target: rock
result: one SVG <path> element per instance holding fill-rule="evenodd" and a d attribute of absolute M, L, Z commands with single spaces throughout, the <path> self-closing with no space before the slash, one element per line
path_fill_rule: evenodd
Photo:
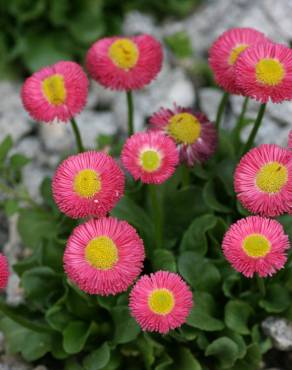
<path fill-rule="evenodd" d="M 24 170 L 23 171 L 23 183 L 25 186 L 30 195 L 33 200 L 38 201 L 40 198 L 39 187 L 43 180 L 46 176 L 51 176 L 53 172 L 53 170 L 42 166 L 36 161 L 32 161 L 32 162 L 25 166 Z"/>
<path fill-rule="evenodd" d="M 39 365 L 32 370 L 47 370 L 49 369 L 45 366 L 43 365 Z"/>
<path fill-rule="evenodd" d="M 11 151 L 11 154 L 18 153 L 19 153 L 23 154 L 29 158 L 34 158 L 38 156 L 41 152 L 42 151 L 40 139 L 36 136 L 27 136 L 22 139 L 15 145 Z"/>
<path fill-rule="evenodd" d="M 267 319 L 262 322 L 262 329 L 266 335 L 271 337 L 275 348 L 282 351 L 288 351 L 292 350 L 292 322 L 289 321 L 283 318 L 272 317 L 268 317 Z"/>
<path fill-rule="evenodd" d="M 220 90 L 212 88 L 203 88 L 199 90 L 200 103 L 201 109 L 208 117 L 211 121 L 215 121 L 218 107 L 221 99 L 222 97 L 223 92 Z"/>
<path fill-rule="evenodd" d="M 0 103 L 0 125 L 1 129 L 0 134 L 0 143 L 7 135 L 11 135 L 14 141 L 18 141 L 20 138 L 28 133 L 33 129 L 33 125 L 29 122 L 30 120 L 27 114 L 22 106 L 21 100 L 19 94 L 20 87 L 12 82 L 2 81 L 0 84 L 0 94 L 1 98 Z"/>
<path fill-rule="evenodd" d="M 6 289 L 6 301 L 9 305 L 16 306 L 20 304 L 23 300 L 23 291 L 20 287 L 20 280 L 18 276 L 14 273 L 12 273 L 9 278 L 8 285 Z"/>
<path fill-rule="evenodd" d="M 6 354 L 0 357 L 0 370 L 31 370 L 32 368 L 29 364 L 25 363 L 20 357 L 21 356 L 14 355 L 10 355 Z"/>
<path fill-rule="evenodd" d="M 104 88 L 103 86 L 92 80 L 91 84 L 87 102 L 86 106 L 86 110 L 93 110 L 98 107 L 98 108 L 102 107 L 103 109 L 106 108 L 110 108 L 119 93 L 119 92 Z"/>
<path fill-rule="evenodd" d="M 102 134 L 107 135 L 112 135 L 116 133 L 118 127 L 116 125 L 113 113 L 107 111 L 103 112 L 88 111 L 86 110 L 79 115 L 78 121 L 78 125 L 79 125 L 85 147 L 89 149 L 95 149 L 96 147 L 97 140 L 98 135 Z"/>
<path fill-rule="evenodd" d="M 165 65 L 157 79 L 141 91 L 134 92 L 134 107 L 135 105 L 134 118 L 135 130 L 141 130 L 144 125 L 145 119 L 149 117 L 161 107 L 171 108 L 174 102 L 175 104 L 187 107 L 193 106 L 195 99 L 195 95 L 193 85 L 187 78 L 184 72 L 179 69 L 172 69 L 167 65 Z M 113 108 L 115 121 L 117 122 L 118 126 L 125 130 L 127 125 L 127 110 L 125 94 L 121 93 L 115 103 Z"/>
<path fill-rule="evenodd" d="M 40 138 L 46 150 L 51 153 L 56 153 L 56 152 L 60 154 L 73 149 L 74 145 L 74 138 L 72 133 L 72 129 L 70 123 L 61 123 L 58 122 L 54 123 L 39 123 L 39 130 Z"/>
<path fill-rule="evenodd" d="M 14 215 L 8 218 L 8 240 L 3 249 L 5 254 L 9 260 L 11 264 L 15 263 L 17 260 L 20 254 L 21 248 L 21 243 L 17 228 L 18 216 L 19 215 L 15 214 Z"/>
<path fill-rule="evenodd" d="M 132 35 L 144 33 L 149 34 L 159 39 L 161 38 L 161 29 L 155 23 L 154 19 L 151 15 L 147 15 L 139 12 L 140 11 L 132 11 L 127 13 L 123 24 L 123 33 L 126 35 Z"/>

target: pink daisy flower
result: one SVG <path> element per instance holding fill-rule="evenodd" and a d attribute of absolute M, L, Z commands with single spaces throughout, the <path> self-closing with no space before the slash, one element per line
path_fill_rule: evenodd
<path fill-rule="evenodd" d="M 235 75 L 235 64 L 239 55 L 245 50 L 251 46 L 259 42 L 265 41 L 266 39 L 264 34 L 252 28 L 234 28 L 226 31 L 214 42 L 209 52 L 209 63 L 215 77 L 216 82 L 226 91 L 233 94 L 240 94 L 241 92 L 237 85 Z"/>
<path fill-rule="evenodd" d="M 126 141 L 122 151 L 121 158 L 122 162 L 125 167 L 131 174 L 135 180 L 141 179 L 142 182 L 149 184 L 161 184 L 173 175 L 174 171 L 179 159 L 176 146 L 173 140 L 161 133 L 151 132 L 141 132 L 133 135 Z"/>
<path fill-rule="evenodd" d="M 134 228 L 125 221 L 121 221 L 115 218 L 109 217 L 110 218 L 92 219 L 87 222 L 76 227 L 73 231 L 67 243 L 64 255 L 64 265 L 65 271 L 70 279 L 82 290 L 90 294 L 108 295 L 120 293 L 127 290 L 140 273 L 142 269 L 145 256 L 143 242 Z"/>
<path fill-rule="evenodd" d="M 291 151 L 292 147 L 292 130 L 290 130 L 288 138 L 288 147 Z"/>
<path fill-rule="evenodd" d="M 247 49 L 238 59 L 235 67 L 236 71 L 236 82 L 245 95 L 256 99 L 266 104 L 270 99 L 276 103 L 292 99 L 292 50 L 284 45 L 276 44 L 269 42 L 259 43 Z"/>
<path fill-rule="evenodd" d="M 162 334 L 166 334 L 171 330 L 179 327 L 185 323 L 193 304 L 192 297 L 192 293 L 187 285 L 178 274 L 165 271 L 158 271 L 158 272 L 142 276 L 133 288 L 130 294 L 130 300 L 129 305 L 132 314 L 144 331 L 156 331 Z"/>
<path fill-rule="evenodd" d="M 8 283 L 9 275 L 9 266 L 8 261 L 6 256 L 1 253 L 0 254 L 0 289 L 2 290 L 6 288 Z"/>
<path fill-rule="evenodd" d="M 161 45 L 156 39 L 149 35 L 146 34 L 128 38 L 124 37 L 110 37 L 99 40 L 89 49 L 86 59 L 86 65 L 91 77 L 105 87 L 115 90 L 134 90 L 142 88 L 153 80 L 159 72 L 161 68 L 163 56 Z"/>
<path fill-rule="evenodd" d="M 149 122 L 151 130 L 163 132 L 175 140 L 179 151 L 180 161 L 181 163 L 185 163 L 189 166 L 193 166 L 194 164 L 206 161 L 216 150 L 218 138 L 216 128 L 203 113 L 193 113 L 191 109 L 181 107 L 174 105 L 173 110 L 162 108 L 157 112 L 152 115 Z"/>
<path fill-rule="evenodd" d="M 53 178 L 52 187 L 54 199 L 60 210 L 68 216 L 74 218 L 83 218 L 89 216 L 103 217 L 117 204 L 124 192 L 124 174 L 112 157 L 103 152 L 98 152 L 90 151 L 74 155 L 69 157 L 61 163 L 57 169 Z"/>
<path fill-rule="evenodd" d="M 230 228 L 225 235 L 222 246 L 225 257 L 231 264 L 234 269 L 240 272 L 247 277 L 251 277 L 256 273 L 261 277 L 271 276 L 278 270 L 282 268 L 287 260 L 286 251 L 290 246 L 288 237 L 284 232 L 282 225 L 278 221 L 258 216 L 250 216 L 236 222 Z"/>
<path fill-rule="evenodd" d="M 68 61 L 62 61 L 53 65 L 41 69 L 26 80 L 22 88 L 21 95 L 24 107 L 28 111 L 32 118 L 38 121 L 48 122 L 57 121 L 66 122 L 82 111 L 86 103 L 88 91 L 88 80 L 82 68 L 77 63 Z"/>
<path fill-rule="evenodd" d="M 258 147 L 252 149 L 246 154 L 242 158 L 235 171 L 234 182 L 235 191 L 242 205 L 251 212 L 260 214 L 264 216 L 272 217 L 280 215 L 287 212 L 288 204 L 292 197 L 292 163 L 290 154 L 288 150 L 273 144 L 263 144 Z"/>

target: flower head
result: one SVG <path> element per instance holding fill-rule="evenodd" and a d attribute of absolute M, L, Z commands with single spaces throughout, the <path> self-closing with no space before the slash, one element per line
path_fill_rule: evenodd
<path fill-rule="evenodd" d="M 258 216 L 250 216 L 236 222 L 230 228 L 225 235 L 222 246 L 224 254 L 226 258 L 236 270 L 240 272 L 247 277 L 252 277 L 255 272 L 261 277 L 270 276 L 283 267 L 287 259 L 286 250 L 290 247 L 288 237 L 284 232 L 282 225 L 278 221 Z"/>
<path fill-rule="evenodd" d="M 103 152 L 98 152 L 90 151 L 74 155 L 69 157 L 60 164 L 55 173 L 52 186 L 54 199 L 61 211 L 70 217 L 75 218 L 81 218 L 89 216 L 103 217 L 112 209 L 122 196 L 124 191 L 124 174 L 112 157 Z"/>
<path fill-rule="evenodd" d="M 291 49 L 283 45 L 278 44 L 274 44 L 270 42 L 265 42 L 263 43 L 259 43 L 249 48 L 243 53 L 239 57 L 236 64 L 236 82 L 245 95 L 256 99 L 264 103 L 268 102 L 269 99 L 276 103 L 286 100 L 292 100 L 292 53 Z"/>
<path fill-rule="evenodd" d="M 171 330 L 180 327 L 186 320 L 193 305 L 192 298 L 192 293 L 187 285 L 178 274 L 165 271 L 159 271 L 149 275 L 143 275 L 135 285 L 130 294 L 130 301 L 129 305 L 132 314 L 144 331 L 156 331 L 160 333 L 165 334 Z"/>
<path fill-rule="evenodd" d="M 288 138 L 288 147 L 291 151 L 292 147 L 292 130 L 290 130 Z"/>
<path fill-rule="evenodd" d="M 235 191 L 242 205 L 247 208 L 250 212 L 272 217 L 277 216 L 288 211 L 288 204 L 291 203 L 292 195 L 292 163 L 290 154 L 288 150 L 273 144 L 263 144 L 251 150 L 243 156 L 235 171 L 234 181 Z"/>
<path fill-rule="evenodd" d="M 252 28 L 232 28 L 223 33 L 213 44 L 209 52 L 209 64 L 214 73 L 216 82 L 225 90 L 230 93 L 240 94 L 241 92 L 236 83 L 235 73 L 235 64 L 240 54 L 252 45 L 266 40 L 264 34 Z"/>
<path fill-rule="evenodd" d="M 137 133 L 128 138 L 123 148 L 121 157 L 123 165 L 131 173 L 135 180 L 141 179 L 142 182 L 150 184 L 158 184 L 162 183 L 172 176 L 178 163 L 178 152 L 174 141 L 161 133 L 151 132 L 140 132 L 142 133 Z"/>
<path fill-rule="evenodd" d="M 0 253 L 0 289 L 4 289 L 7 287 L 9 275 L 9 266 L 8 261 L 6 256 Z"/>
<path fill-rule="evenodd" d="M 73 231 L 67 243 L 64 255 L 64 268 L 69 278 L 82 290 L 90 294 L 96 294 L 103 295 L 116 294 L 125 291 L 133 282 L 136 277 L 140 274 L 145 256 L 143 242 L 138 235 L 134 228 L 125 221 L 123 221 L 110 217 L 109 218 L 93 219 L 76 227 Z"/>
<path fill-rule="evenodd" d="M 202 113 L 193 113 L 191 109 L 184 108 L 174 105 L 173 110 L 169 109 L 161 108 L 158 112 L 154 113 L 150 119 L 150 129 L 154 131 L 159 131 L 164 133 L 174 139 L 179 150 L 180 162 L 185 162 L 187 165 L 192 166 L 197 163 L 206 161 L 215 151 L 217 144 L 217 133 L 214 124 L 210 122 L 206 116 Z"/>
<path fill-rule="evenodd" d="M 34 120 L 46 122 L 59 121 L 66 122 L 81 111 L 85 107 L 88 91 L 88 80 L 83 70 L 77 63 L 68 61 L 62 61 L 53 65 L 41 69 L 26 80 L 22 88 L 21 95 L 24 106 Z"/>
<path fill-rule="evenodd" d="M 112 37 L 104 38 L 96 42 L 88 51 L 86 59 L 86 65 L 91 77 L 105 87 L 115 90 L 133 90 L 142 88 L 153 80 L 159 72 L 161 68 L 163 55 L 161 45 L 156 39 L 146 34 L 133 37 Z"/>

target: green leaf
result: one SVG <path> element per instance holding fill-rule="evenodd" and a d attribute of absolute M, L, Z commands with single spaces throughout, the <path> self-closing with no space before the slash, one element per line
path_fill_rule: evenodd
<path fill-rule="evenodd" d="M 17 171 L 21 169 L 23 167 L 30 162 L 30 159 L 25 156 L 26 155 L 20 154 L 15 154 L 10 157 L 10 164 L 13 169 Z"/>
<path fill-rule="evenodd" d="M 72 321 L 74 317 L 68 312 L 64 306 L 58 304 L 54 304 L 56 305 L 51 306 L 46 312 L 45 316 L 46 320 L 53 329 L 60 332 L 63 332 L 68 322 Z"/>
<path fill-rule="evenodd" d="M 220 320 L 214 317 L 215 307 L 215 302 L 211 295 L 207 293 L 197 292 L 195 298 L 195 303 L 189 315 L 187 320 L 187 324 L 195 328 L 205 331 L 221 331 L 224 327 L 224 323 Z"/>
<path fill-rule="evenodd" d="M 108 364 L 108 363 L 110 359 L 110 350 L 107 342 L 105 342 L 101 347 L 93 351 L 88 355 L 84 358 L 83 362 L 84 370 L 97 370 L 101 369 Z"/>
<path fill-rule="evenodd" d="M 178 370 L 176 369 L 183 370 L 202 370 L 202 368 L 200 364 L 189 349 L 184 347 L 181 347 L 178 352 L 178 357 L 175 361 L 175 365 L 172 370 Z"/>
<path fill-rule="evenodd" d="M 238 360 L 235 364 L 230 370 L 257 370 L 260 368 L 261 354 L 258 345 L 254 344 L 252 344 L 247 348 L 247 352 L 246 356 L 242 359 Z"/>
<path fill-rule="evenodd" d="M 125 220 L 138 229 L 143 239 L 145 240 L 145 237 L 151 244 L 154 234 L 154 230 L 152 221 L 143 209 L 136 204 L 132 199 L 125 195 L 119 202 L 115 208 L 111 211 L 111 215 L 116 217 L 122 220 Z"/>
<path fill-rule="evenodd" d="M 279 313 L 285 311 L 289 306 L 291 302 L 291 299 L 288 291 L 287 288 L 279 284 L 272 284 L 267 287 L 267 293 L 264 299 L 260 300 L 259 305 L 261 307 L 267 312 L 270 313 Z"/>
<path fill-rule="evenodd" d="M 57 234 L 57 226 L 56 221 L 52 218 L 51 214 L 44 212 L 46 211 L 35 209 L 22 209 L 19 215 L 18 224 L 18 231 L 24 244 L 26 247 L 35 248 L 38 246 L 43 239 L 52 239 L 56 238 Z"/>
<path fill-rule="evenodd" d="M 140 328 L 134 319 L 130 315 L 128 307 L 115 307 L 112 311 L 112 313 L 115 325 L 114 342 L 117 344 L 122 344 L 130 342 L 135 339 L 136 339 L 140 332 Z"/>
<path fill-rule="evenodd" d="M 234 341 L 227 337 L 221 337 L 212 342 L 207 348 L 205 352 L 206 357 L 207 356 L 215 356 L 218 360 L 221 368 L 228 369 L 232 366 L 233 366 L 237 358 L 239 353 L 237 344 Z"/>
<path fill-rule="evenodd" d="M 4 206 L 4 210 L 7 217 L 9 217 L 16 213 L 19 209 L 19 205 L 17 200 L 15 199 L 9 199 L 5 201 Z"/>
<path fill-rule="evenodd" d="M 208 212 L 208 208 L 206 206 L 202 197 L 202 192 L 200 187 L 196 186 L 190 186 L 189 188 L 185 188 L 178 190 L 166 192 L 164 196 L 164 213 L 166 229 L 165 231 L 168 238 L 170 239 L 174 238 L 178 239 L 194 218 Z"/>
<path fill-rule="evenodd" d="M 22 276 L 22 284 L 25 292 L 25 296 L 29 299 L 43 302 L 48 303 L 51 297 L 55 292 L 58 289 L 62 288 L 62 281 L 54 271 L 48 267 L 44 266 L 39 267 L 35 267 L 29 270 L 24 272 Z"/>
<path fill-rule="evenodd" d="M 225 213 L 229 213 L 231 212 L 231 208 L 219 202 L 216 197 L 214 184 L 212 180 L 211 180 L 206 183 L 206 184 L 203 190 L 203 197 L 206 204 L 213 210 L 217 212 Z"/>
<path fill-rule="evenodd" d="M 3 318 L 0 322 L 0 328 L 4 335 L 7 348 L 9 353 L 16 353 L 20 352 L 25 360 L 30 361 L 34 361 L 40 358 L 50 351 L 51 347 L 51 335 L 47 333 L 41 333 L 32 331 L 27 329 L 16 323 L 8 318 Z"/>
<path fill-rule="evenodd" d="M 90 327 L 87 323 L 80 321 L 73 321 L 68 324 L 63 333 L 63 346 L 66 352 L 70 354 L 79 353 L 83 348 L 89 335 L 90 331 Z"/>
<path fill-rule="evenodd" d="M 198 290 L 203 291 L 212 291 L 216 289 L 220 283 L 221 278 L 218 269 L 212 263 L 205 259 L 200 255 L 196 253 L 190 252 L 185 252 L 180 255 L 178 262 L 178 268 L 179 272 L 189 283 L 192 287 Z"/>
<path fill-rule="evenodd" d="M 248 326 L 248 320 L 251 315 L 253 311 L 252 307 L 247 303 L 242 301 L 236 300 L 232 300 L 234 301 L 229 301 L 225 307 L 225 322 L 227 327 L 239 334 L 245 335 L 250 333 Z"/>
<path fill-rule="evenodd" d="M 153 269 L 157 271 L 160 270 L 164 270 L 174 272 L 176 272 L 176 264 L 174 256 L 172 252 L 168 250 L 162 249 L 158 249 L 154 251 L 152 263 L 153 265 Z"/>
<path fill-rule="evenodd" d="M 188 35 L 185 31 L 180 31 L 165 37 L 165 43 L 178 58 L 184 58 L 192 56 L 192 47 L 190 39 Z"/>
<path fill-rule="evenodd" d="M 165 352 L 161 359 L 161 361 L 155 368 L 155 370 L 168 370 L 172 367 L 169 365 L 173 364 L 173 359 L 166 353 Z"/>
<path fill-rule="evenodd" d="M 207 214 L 202 216 L 195 219 L 191 224 L 184 234 L 180 247 L 181 251 L 185 251 L 187 250 L 195 252 L 204 255 L 206 254 L 208 247 L 206 236 L 206 232 L 216 226 L 217 221 L 216 217 L 212 215 Z"/>
<path fill-rule="evenodd" d="M 6 136 L 4 140 L 1 142 L 0 147 L 0 165 L 4 161 L 9 151 L 12 147 L 13 145 L 13 141 L 11 137 L 12 136 Z"/>

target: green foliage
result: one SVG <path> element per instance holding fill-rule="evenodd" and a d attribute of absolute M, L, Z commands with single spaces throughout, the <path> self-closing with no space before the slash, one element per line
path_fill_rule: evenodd
<path fill-rule="evenodd" d="M 245 278 L 233 270 L 224 258 L 221 249 L 222 239 L 230 224 L 249 213 L 237 202 L 233 189 L 232 176 L 237 161 L 236 154 L 241 146 L 239 138 L 228 132 L 221 131 L 219 148 L 215 156 L 207 163 L 190 170 L 190 186 L 186 185 L 180 168 L 173 177 L 158 188 L 163 226 L 163 248 L 157 250 L 152 206 L 146 186 L 127 177 L 126 194 L 111 212 L 112 216 L 125 220 L 135 227 L 145 244 L 146 256 L 143 273 L 149 273 L 160 270 L 177 272 L 185 279 L 193 293 L 194 305 L 184 325 L 164 336 L 152 333 L 143 333 L 128 309 L 129 291 L 117 296 L 90 296 L 78 289 L 66 276 L 63 269 L 63 255 L 67 239 L 78 222 L 70 219 L 60 213 L 53 201 L 50 178 L 45 178 L 40 187 L 41 202 L 35 203 L 21 183 L 22 169 L 30 160 L 21 154 L 11 154 L 12 140 L 9 136 L 0 144 L 0 186 L 3 193 L 2 206 L 8 218 L 18 212 L 18 230 L 24 246 L 30 252 L 12 268 L 19 276 L 24 295 L 24 303 L 12 308 L 0 299 L 0 330 L 4 333 L 8 352 L 19 353 L 28 361 L 42 359 L 51 363 L 57 368 L 68 370 L 121 370 L 125 369 L 158 370 L 257 370 L 263 354 L 271 348 L 271 341 L 263 337 L 260 328 L 260 322 L 270 314 L 279 314 L 292 318 L 291 298 L 292 288 L 291 260 L 289 255 L 288 268 L 267 280 L 266 295 L 259 291 L 255 280 Z M 103 24 L 93 32 L 90 25 L 108 9 L 102 3 L 94 8 L 91 1 L 79 2 L 80 13 L 72 15 L 77 27 L 71 30 L 65 19 L 70 9 L 70 3 L 56 1 L 50 2 L 49 20 L 57 27 L 69 27 L 71 37 L 84 45 L 96 36 L 96 32 L 103 32 Z M 24 24 L 45 15 L 46 3 L 40 0 L 31 8 L 24 2 L 13 0 L 8 9 Z M 97 142 L 98 149 L 106 148 L 114 155 L 118 155 L 121 147 L 121 139 L 113 137 L 100 137 Z M 31 68 L 42 61 L 43 54 L 36 50 L 32 59 L 26 61 Z M 284 216 L 279 218 L 287 233 L 292 237 L 291 218 Z M 53 48 L 57 48 L 61 38 L 56 44 L 48 39 L 40 47 L 49 50 L 54 59 Z M 179 4 L 173 0 L 168 2 L 175 8 Z M 67 48 L 60 47 L 60 53 L 66 54 Z M 180 34 L 176 40 L 186 41 Z M 19 15 L 17 3 L 22 10 Z M 172 48 L 172 39 L 167 41 Z M 184 56 L 185 51 L 180 51 L 180 56 Z"/>
<path fill-rule="evenodd" d="M 86 51 L 93 42 L 106 35 L 114 35 L 120 33 L 123 18 L 128 10 L 138 10 L 152 13 L 160 19 L 168 15 L 181 16 L 187 15 L 189 11 L 199 4 L 200 0 L 168 0 L 161 3 L 154 0 L 128 0 L 124 1 L 116 0 L 34 0 L 10 0 L 1 3 L 0 8 L 1 15 L 0 22 L 1 27 L 0 44 L 1 59 L 0 64 L 0 78 L 13 77 L 22 73 L 33 72 L 40 68 L 58 61 L 71 59 L 82 62 Z M 181 41 L 181 36 L 179 39 L 172 41 L 172 45 Z M 179 47 L 180 53 L 185 50 L 186 46 Z"/>

